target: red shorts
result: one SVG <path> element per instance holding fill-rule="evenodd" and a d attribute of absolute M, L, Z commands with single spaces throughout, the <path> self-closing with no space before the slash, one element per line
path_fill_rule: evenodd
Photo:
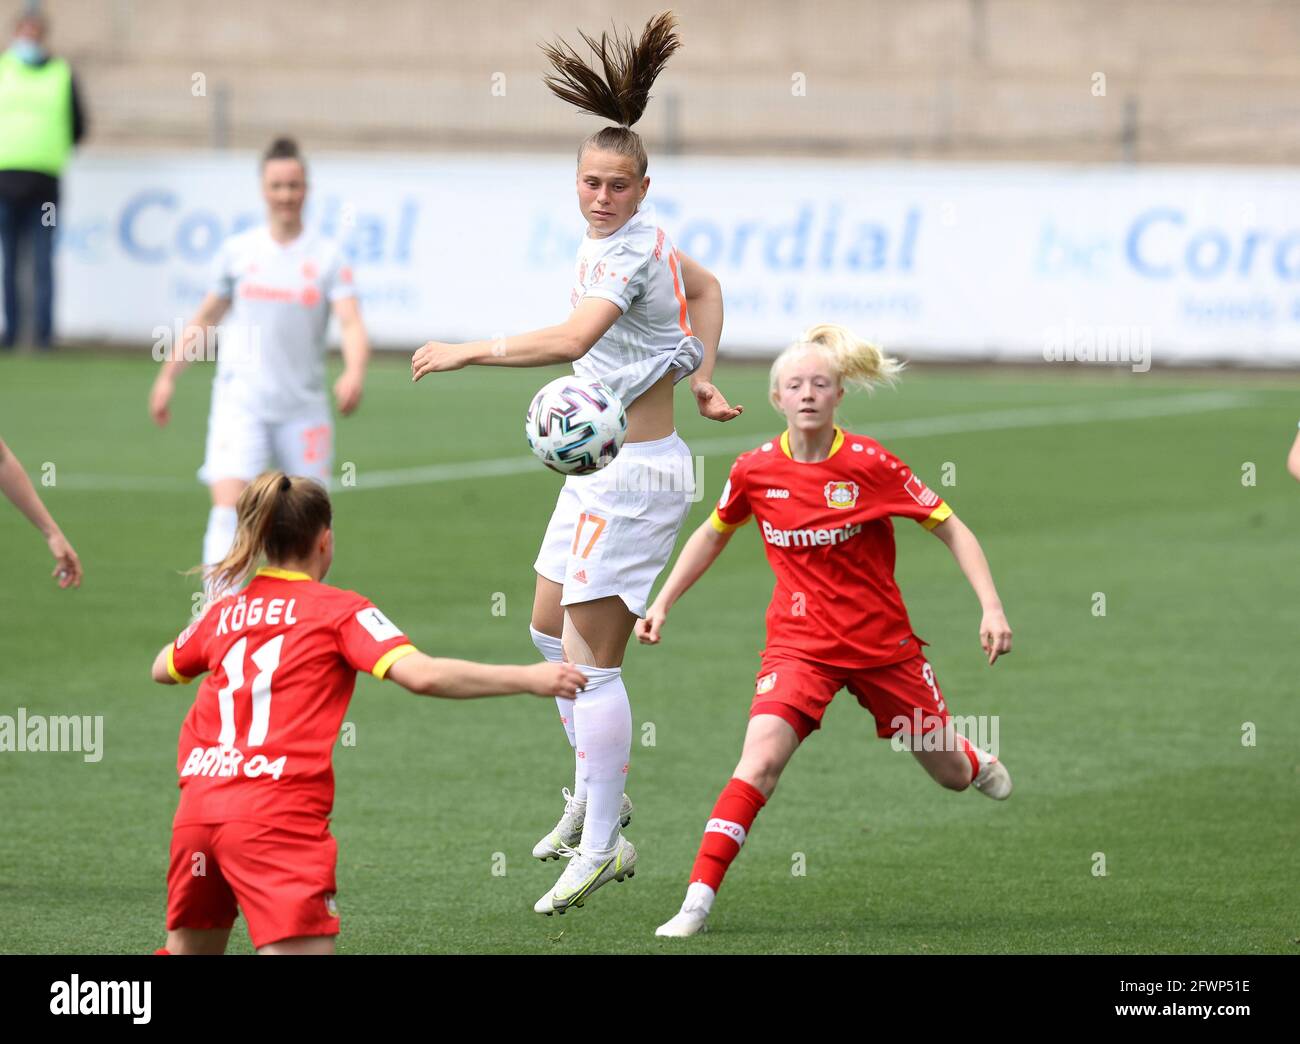
<path fill-rule="evenodd" d="M 337 935 L 340 923 L 334 899 L 337 844 L 324 822 L 317 833 L 283 829 L 250 822 L 233 821 L 216 824 L 174 825 L 168 877 L 167 929 L 187 928 L 206 929 L 231 928 L 238 910 L 243 912 L 254 948 L 292 937 Z"/>
<path fill-rule="evenodd" d="M 913 657 L 897 663 L 874 668 L 843 668 L 817 664 L 785 656 L 764 654 L 756 678 L 756 689 L 750 715 L 775 714 L 793 725 L 801 741 L 820 726 L 822 718 L 834 695 L 844 686 L 875 716 L 877 736 L 885 739 L 902 730 L 921 735 L 947 724 L 950 717 L 933 671 L 921 649 Z"/>

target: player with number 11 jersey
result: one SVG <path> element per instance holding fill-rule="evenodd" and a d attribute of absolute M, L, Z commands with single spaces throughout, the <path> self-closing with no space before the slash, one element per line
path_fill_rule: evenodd
<path fill-rule="evenodd" d="M 255 478 L 238 499 L 235 544 L 211 574 L 219 589 L 233 592 L 208 604 L 203 615 L 156 655 L 151 676 L 161 684 L 184 684 L 207 672 L 181 730 L 177 762 L 181 795 L 173 826 L 168 878 L 167 945 L 160 953 L 223 953 L 237 912 L 242 912 L 258 953 L 332 953 L 339 922 L 335 896 L 336 843 L 328 828 L 334 793 L 331 755 L 360 670 L 391 680 L 414 693 L 458 699 L 521 692 L 571 700 L 587 676 L 570 664 L 490 665 L 424 655 L 365 596 L 322 583 L 333 560 L 332 508 L 324 488 L 310 479 L 269 472 Z"/>
<path fill-rule="evenodd" d="M 237 818 L 277 825 L 299 822 L 316 824 L 329 815 L 333 804 L 332 752 L 360 670 L 382 679 L 396 660 L 416 650 L 404 633 L 364 596 L 317 582 L 303 572 L 267 567 L 259 568 L 246 588 L 213 604 L 203 618 L 176 639 L 169 656 L 169 673 L 180 684 L 210 670 L 182 727 L 178 755 L 181 795 L 175 825 Z"/>

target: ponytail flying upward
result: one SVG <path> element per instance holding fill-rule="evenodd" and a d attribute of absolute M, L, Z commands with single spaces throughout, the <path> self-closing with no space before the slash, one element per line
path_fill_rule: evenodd
<path fill-rule="evenodd" d="M 677 19 L 671 12 L 664 12 L 647 22 L 638 41 L 634 42 L 630 33 L 602 33 L 598 41 L 579 29 L 579 33 L 597 58 L 602 72 L 586 62 L 563 40 L 541 46 L 553 69 L 543 80 L 556 96 L 582 111 L 614 122 L 617 126 L 603 128 L 584 141 L 579 151 L 579 160 L 588 147 L 615 152 L 633 159 L 638 169 L 638 177 L 645 177 L 648 159 L 639 135 L 630 129 L 644 114 L 651 87 L 669 59 L 682 44 L 677 34 Z"/>

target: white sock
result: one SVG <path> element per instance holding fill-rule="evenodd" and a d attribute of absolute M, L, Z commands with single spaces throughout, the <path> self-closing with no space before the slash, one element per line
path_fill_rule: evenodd
<path fill-rule="evenodd" d="M 959 744 L 964 744 L 965 749 L 973 751 L 980 767 L 972 778 L 972 782 L 979 777 L 979 774 L 990 764 L 996 760 L 994 755 L 972 743 L 959 734 L 957 734 Z"/>
<path fill-rule="evenodd" d="M 588 786 L 583 770 L 583 764 L 577 753 L 576 737 L 571 741 L 574 743 L 575 779 L 573 794 L 574 801 L 581 804 L 586 804 L 588 797 Z M 568 727 L 573 728 L 571 720 Z M 573 714 L 570 708 L 569 715 Z"/>
<path fill-rule="evenodd" d="M 701 909 L 707 914 L 710 910 L 716 895 L 715 891 L 709 886 L 702 882 L 692 882 L 689 886 L 682 907 L 683 912 L 689 909 Z"/>
<path fill-rule="evenodd" d="M 630 753 L 632 728 L 630 704 L 620 669 L 577 665 L 589 680 L 587 686 L 577 694 L 573 710 L 580 773 L 585 779 L 586 813 L 580 846 L 585 853 L 604 853 L 613 850 L 619 836 L 621 808 Z"/>
<path fill-rule="evenodd" d="M 208 567 L 214 566 L 223 560 L 232 548 L 235 538 L 237 526 L 237 515 L 236 508 L 232 506 L 212 506 L 210 512 L 203 543 L 203 564 Z"/>
<path fill-rule="evenodd" d="M 581 765 L 576 756 L 576 737 L 573 719 L 575 701 L 556 696 L 556 705 L 570 745 L 575 748 L 575 770 L 574 799 L 580 802 L 585 802 L 587 794 L 585 781 L 582 777 Z M 545 659 L 550 662 L 564 662 L 563 647 L 561 638 L 548 635 L 530 626 L 529 630 L 534 644 Z"/>

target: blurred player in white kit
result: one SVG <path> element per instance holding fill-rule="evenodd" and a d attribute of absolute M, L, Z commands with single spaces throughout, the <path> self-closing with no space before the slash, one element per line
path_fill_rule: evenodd
<path fill-rule="evenodd" d="M 160 427 L 170 420 L 170 402 L 178 375 L 193 358 L 209 358 L 211 334 L 220 323 L 220 349 L 212 392 L 204 462 L 197 476 L 210 488 L 212 505 L 203 542 L 204 567 L 220 562 L 231 548 L 236 530 L 236 502 L 249 481 L 273 465 L 289 474 L 312 477 L 328 488 L 333 456 L 333 424 L 325 384 L 326 336 L 331 310 L 340 323 L 345 370 L 333 387 L 337 409 L 347 417 L 360 403 L 370 349 L 351 275 L 339 244 L 303 227 L 302 215 L 307 191 L 306 165 L 295 141 L 280 137 L 264 153 L 261 164 L 262 193 L 267 206 L 267 224 L 232 235 L 222 245 L 214 261 L 208 291 L 185 331 L 182 344 L 173 345 L 152 387 L 148 411 Z"/>

